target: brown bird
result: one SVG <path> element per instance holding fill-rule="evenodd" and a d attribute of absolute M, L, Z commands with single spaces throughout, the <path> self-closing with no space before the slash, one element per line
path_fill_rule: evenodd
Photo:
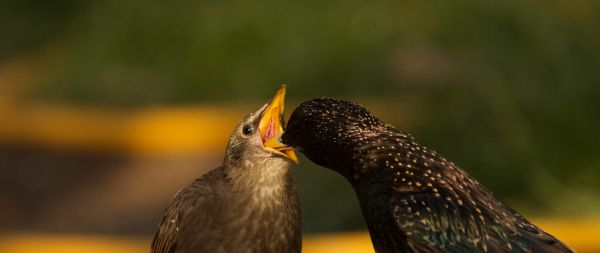
<path fill-rule="evenodd" d="M 151 253 L 223 252 L 301 252 L 301 218 L 299 201 L 290 168 L 298 160 L 292 148 L 280 144 L 277 140 L 283 130 L 284 99 L 286 89 L 283 85 L 272 100 L 257 111 L 244 117 L 235 128 L 229 140 L 223 165 L 208 172 L 177 193 L 167 207 L 151 245 Z"/>
<path fill-rule="evenodd" d="M 483 186 L 466 172 L 437 153 L 419 144 L 410 136 L 381 121 L 363 107 L 353 102 L 324 98 L 307 101 L 294 110 L 282 138 L 283 142 L 298 148 L 313 162 L 336 171 L 348 180 L 356 192 L 376 251 L 380 253 L 413 252 L 573 252 L 570 248 L 526 219 L 518 213 L 497 199 Z"/>

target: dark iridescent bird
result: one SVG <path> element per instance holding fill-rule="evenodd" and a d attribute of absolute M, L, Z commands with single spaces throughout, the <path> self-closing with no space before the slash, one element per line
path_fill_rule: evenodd
<path fill-rule="evenodd" d="M 290 252 L 296 253 L 301 251 L 301 221 L 298 198 L 290 168 L 297 160 L 293 149 L 282 145 L 276 140 L 282 132 L 282 116 L 284 108 L 285 85 L 272 100 L 257 111 L 246 116 L 235 128 L 229 140 L 223 165 L 208 172 L 177 193 L 167 208 L 153 240 L 151 247 L 151 253 L 222 252 Z"/>
<path fill-rule="evenodd" d="M 363 107 L 352 102 L 324 98 L 311 100 L 300 105 L 292 114 L 282 139 L 283 143 L 296 147 L 315 163 L 336 171 L 348 180 L 357 194 L 371 237 L 375 250 L 380 253 L 386 252 L 573 252 L 570 248 L 528 221 L 512 209 L 494 198 L 492 194 L 464 171 L 435 152 L 416 143 L 412 137 L 379 120 Z"/>

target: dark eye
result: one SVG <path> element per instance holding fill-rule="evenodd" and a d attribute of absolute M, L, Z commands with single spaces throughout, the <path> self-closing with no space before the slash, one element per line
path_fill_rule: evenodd
<path fill-rule="evenodd" d="M 245 125 L 242 130 L 242 133 L 247 136 L 248 136 L 254 133 L 254 128 L 250 125 Z"/>

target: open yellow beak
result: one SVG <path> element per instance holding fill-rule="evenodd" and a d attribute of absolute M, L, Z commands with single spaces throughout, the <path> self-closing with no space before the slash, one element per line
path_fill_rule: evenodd
<path fill-rule="evenodd" d="M 259 129 L 264 148 L 272 150 L 283 155 L 298 164 L 299 162 L 293 148 L 281 143 L 280 138 L 283 133 L 282 121 L 284 110 L 284 103 L 286 90 L 286 86 L 282 85 L 262 115 L 259 124 Z"/>

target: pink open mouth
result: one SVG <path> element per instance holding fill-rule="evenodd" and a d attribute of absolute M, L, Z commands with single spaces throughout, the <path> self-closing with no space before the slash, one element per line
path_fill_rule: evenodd
<path fill-rule="evenodd" d="M 277 134 L 275 129 L 274 126 L 274 120 L 272 117 L 269 122 L 265 131 L 264 132 L 261 137 L 263 143 L 273 137 Z"/>

